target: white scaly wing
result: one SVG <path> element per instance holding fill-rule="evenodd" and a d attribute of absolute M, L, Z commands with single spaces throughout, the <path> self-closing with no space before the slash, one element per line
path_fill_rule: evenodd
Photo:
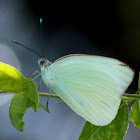
<path fill-rule="evenodd" d="M 63 99 L 65 103 L 69 105 L 75 112 L 86 120 L 97 126 L 103 126 L 109 124 L 115 117 L 118 111 L 119 106 L 121 101 L 121 97 L 130 84 L 134 76 L 134 72 L 125 64 L 115 59 L 100 56 L 82 55 L 69 55 L 55 61 L 48 69 L 43 79 L 48 87 L 51 85 L 53 91 L 57 94 Z M 53 83 L 51 81 L 52 78 L 54 81 Z M 52 83 L 52 84 L 48 84 L 48 83 Z"/>

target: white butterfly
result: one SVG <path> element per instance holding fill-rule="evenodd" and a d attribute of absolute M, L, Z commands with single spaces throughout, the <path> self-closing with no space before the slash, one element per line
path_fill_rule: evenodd
<path fill-rule="evenodd" d="M 98 126 L 103 126 L 109 124 L 114 119 L 117 114 L 121 100 L 121 97 L 132 81 L 134 76 L 134 72 L 130 69 L 128 65 L 115 59 L 101 56 L 74 54 L 69 55 L 59 58 L 55 62 L 51 64 L 47 59 L 41 58 L 37 61 L 41 69 L 41 75 L 45 84 L 50 88 L 63 99 L 65 103 L 69 105 L 71 109 L 75 111 L 79 115 L 91 123 Z"/>

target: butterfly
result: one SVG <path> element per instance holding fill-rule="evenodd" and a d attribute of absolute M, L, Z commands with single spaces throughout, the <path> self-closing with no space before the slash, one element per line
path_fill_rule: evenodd
<path fill-rule="evenodd" d="M 89 122 L 97 126 L 104 126 L 110 124 L 117 114 L 121 101 L 121 97 L 124 93 L 132 81 L 134 76 L 133 70 L 126 64 L 116 59 L 111 58 L 102 56 L 91 55 L 77 54 L 70 54 L 72 55 L 67 55 L 58 59 L 52 63 L 48 60 L 44 58 L 40 58 L 38 61 L 38 64 L 41 70 L 41 74 L 43 81 L 47 87 L 60 96 L 63 101 L 74 111 L 79 115 Z"/>
<path fill-rule="evenodd" d="M 121 101 L 121 97 L 131 83 L 133 79 L 134 75 L 134 71 L 126 64 L 116 59 L 102 56 L 91 55 L 79 54 L 72 54 L 64 56 L 58 59 L 52 63 L 33 50 L 13 40 L 13 42 L 33 52 L 39 56 L 38 64 L 42 72 L 37 76 L 41 75 L 44 83 L 49 88 L 58 95 L 59 95 L 64 102 L 75 112 L 86 120 L 93 124 L 97 126 L 103 126 L 107 125 L 112 122 L 117 114 Z M 42 23 L 42 19 L 40 17 L 40 23 Z M 42 48 L 43 51 L 43 45 Z"/>

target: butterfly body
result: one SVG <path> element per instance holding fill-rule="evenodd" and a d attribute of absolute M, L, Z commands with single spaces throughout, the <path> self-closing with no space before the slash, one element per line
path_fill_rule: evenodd
<path fill-rule="evenodd" d="M 101 56 L 86 55 L 78 54 L 73 55 L 68 55 L 60 58 L 51 64 L 48 60 L 44 59 L 40 59 L 38 62 L 41 69 L 41 73 L 44 83 L 63 99 L 65 103 L 69 105 L 76 113 L 88 121 L 95 125 L 99 126 L 103 126 L 109 124 L 115 117 L 118 111 L 119 106 L 121 101 L 121 97 L 130 84 L 133 78 L 134 73 L 127 65 L 120 61 L 115 59 Z"/>

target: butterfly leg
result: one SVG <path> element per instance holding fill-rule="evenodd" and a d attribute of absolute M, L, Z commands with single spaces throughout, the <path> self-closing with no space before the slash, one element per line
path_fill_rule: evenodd
<path fill-rule="evenodd" d="M 39 91 L 41 87 L 42 81 L 43 80 L 41 76 L 40 84 L 38 90 Z"/>
<path fill-rule="evenodd" d="M 33 81 L 41 75 L 41 73 L 39 73 L 36 77 L 32 79 Z M 27 82 L 31 82 L 31 80 L 28 81 L 23 84 L 23 85 L 29 83 Z"/>
<path fill-rule="evenodd" d="M 48 97 L 46 105 L 46 107 L 49 111 L 48 105 L 50 97 L 51 91 L 51 87 L 50 89 L 49 96 Z"/>
<path fill-rule="evenodd" d="M 31 78 L 33 76 L 37 73 L 41 73 L 40 72 L 36 70 L 33 74 L 26 78 Z"/>

